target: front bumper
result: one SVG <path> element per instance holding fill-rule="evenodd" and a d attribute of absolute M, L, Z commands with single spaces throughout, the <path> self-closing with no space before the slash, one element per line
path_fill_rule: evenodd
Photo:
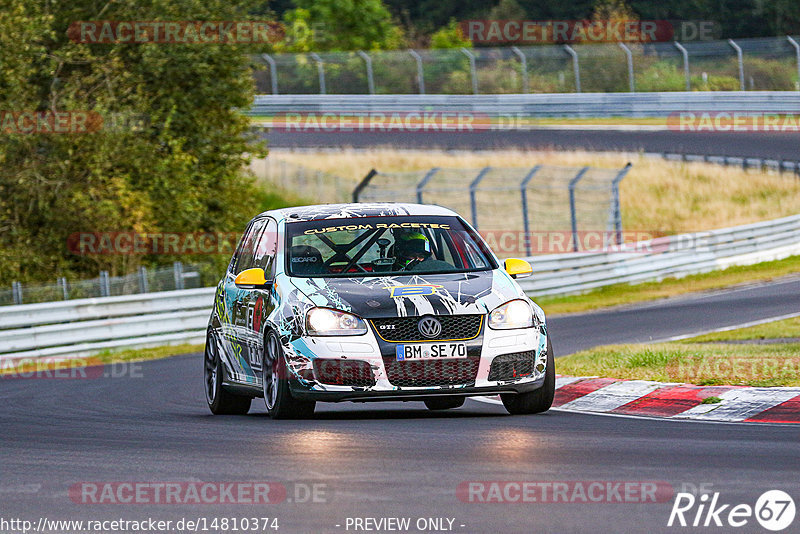
<path fill-rule="evenodd" d="M 433 385 L 409 386 L 407 381 L 398 383 L 395 374 L 387 374 L 387 366 L 392 364 L 391 358 L 396 344 L 380 340 L 371 327 L 367 334 L 360 336 L 322 337 L 300 337 L 284 346 L 288 368 L 290 372 L 289 380 L 292 396 L 300 400 L 341 401 L 416 400 L 432 396 L 478 396 L 505 393 L 523 393 L 535 390 L 544 384 L 547 338 L 545 325 L 525 329 L 509 330 L 493 330 L 484 326 L 479 337 L 467 342 L 469 359 L 476 368 L 470 378 L 462 382 Z M 314 363 L 337 361 L 359 363 L 371 376 L 368 384 L 362 381 L 359 385 L 336 385 L 323 382 Z M 520 376 L 489 379 L 495 357 L 530 352 L 534 362 L 530 372 Z M 497 378 L 496 369 L 493 378 Z"/>

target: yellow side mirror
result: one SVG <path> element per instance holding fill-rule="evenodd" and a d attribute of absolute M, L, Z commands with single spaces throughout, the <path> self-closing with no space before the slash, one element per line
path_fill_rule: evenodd
<path fill-rule="evenodd" d="M 520 278 L 528 276 L 533 272 L 531 265 L 525 260 L 514 258 L 505 259 L 504 265 L 506 272 L 512 276 L 512 278 Z"/>
<path fill-rule="evenodd" d="M 245 289 L 249 289 L 262 288 L 268 285 L 265 276 L 264 270 L 260 268 L 251 268 L 243 271 L 238 274 L 235 279 L 235 285 L 240 288 Z"/>

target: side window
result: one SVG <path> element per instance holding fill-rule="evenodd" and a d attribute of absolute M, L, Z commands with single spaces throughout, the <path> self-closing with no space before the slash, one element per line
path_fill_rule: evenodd
<path fill-rule="evenodd" d="M 277 251 L 278 240 L 277 225 L 275 221 L 271 219 L 267 219 L 267 224 L 260 236 L 255 247 L 253 267 L 259 267 L 264 269 L 266 279 L 271 279 L 274 275 L 275 256 Z"/>
<path fill-rule="evenodd" d="M 247 269 L 254 267 L 253 262 L 253 257 L 257 238 L 265 225 L 267 219 L 259 219 L 254 222 L 244 236 L 237 252 L 237 256 L 233 268 L 233 273 L 238 274 Z"/>

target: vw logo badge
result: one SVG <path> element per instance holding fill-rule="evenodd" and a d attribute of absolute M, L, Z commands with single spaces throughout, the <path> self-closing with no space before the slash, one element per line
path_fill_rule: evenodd
<path fill-rule="evenodd" d="M 421 319 L 418 323 L 418 330 L 422 336 L 430 339 L 438 337 L 441 334 L 442 328 L 440 321 L 433 317 L 427 316 Z"/>

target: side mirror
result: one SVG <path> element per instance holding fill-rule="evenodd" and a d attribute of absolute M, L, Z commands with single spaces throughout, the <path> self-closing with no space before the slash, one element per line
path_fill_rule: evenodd
<path fill-rule="evenodd" d="M 256 289 L 269 287 L 271 283 L 266 282 L 264 270 L 260 268 L 251 268 L 243 271 L 238 274 L 235 279 L 235 285 L 242 289 Z"/>
<path fill-rule="evenodd" d="M 523 278 L 531 275 L 533 271 L 531 265 L 525 260 L 514 258 L 505 259 L 504 265 L 506 272 L 512 276 L 512 278 Z"/>

